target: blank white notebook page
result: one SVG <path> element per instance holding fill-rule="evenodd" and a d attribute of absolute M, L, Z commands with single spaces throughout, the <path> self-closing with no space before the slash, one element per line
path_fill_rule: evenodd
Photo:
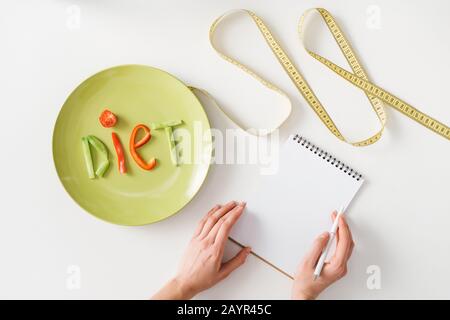
<path fill-rule="evenodd" d="M 330 217 L 333 210 L 338 210 L 342 206 L 347 207 L 363 183 L 363 179 L 360 174 L 328 153 L 313 145 L 305 139 L 297 135 L 290 137 L 282 147 L 280 152 L 279 167 L 276 174 L 261 177 L 261 182 L 246 200 L 247 204 L 246 210 L 231 232 L 231 238 L 243 245 L 252 247 L 253 252 L 292 277 L 301 259 L 310 247 L 314 239 L 321 233 L 330 229 L 332 222 Z"/>

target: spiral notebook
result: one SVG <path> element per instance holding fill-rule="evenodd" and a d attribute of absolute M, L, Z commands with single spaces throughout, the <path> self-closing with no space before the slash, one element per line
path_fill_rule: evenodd
<path fill-rule="evenodd" d="M 364 180 L 361 174 L 337 158 L 313 144 L 303 137 L 296 135 L 290 137 L 280 150 L 279 168 L 275 174 L 262 177 L 258 186 L 247 198 L 247 204 L 246 211 L 232 230 L 230 237 L 235 242 L 244 246 L 252 246 L 252 253 L 289 277 L 293 277 L 301 259 L 317 236 L 331 227 L 331 212 L 342 206 L 346 209 L 362 185 Z"/>

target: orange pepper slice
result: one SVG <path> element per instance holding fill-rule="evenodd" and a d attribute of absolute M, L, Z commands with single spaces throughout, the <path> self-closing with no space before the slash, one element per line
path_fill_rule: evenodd
<path fill-rule="evenodd" d="M 146 126 L 142 124 L 138 124 L 133 130 L 130 139 L 130 152 L 132 157 L 141 168 L 148 171 L 153 169 L 156 165 L 156 158 L 152 158 L 147 162 L 141 157 L 137 151 L 137 149 L 145 145 L 150 140 L 151 136 L 150 129 Z M 140 130 L 144 130 L 145 134 L 143 138 L 136 142 L 137 135 Z"/>

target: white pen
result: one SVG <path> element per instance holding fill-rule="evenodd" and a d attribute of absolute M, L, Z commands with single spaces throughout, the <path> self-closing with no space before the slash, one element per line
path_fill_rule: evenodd
<path fill-rule="evenodd" d="M 339 210 L 335 220 L 329 232 L 329 239 L 326 246 L 321 255 L 314 271 L 314 281 L 319 277 L 321 272 L 330 248 L 333 242 L 338 226 L 338 224 L 340 216 L 344 214 L 344 206 L 342 206 Z"/>

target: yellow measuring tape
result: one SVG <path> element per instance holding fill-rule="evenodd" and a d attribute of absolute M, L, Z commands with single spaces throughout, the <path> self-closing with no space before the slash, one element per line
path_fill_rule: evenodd
<path fill-rule="evenodd" d="M 300 39 L 307 52 L 313 57 L 345 80 L 364 91 L 381 124 L 381 129 L 370 137 L 361 141 L 350 142 L 343 136 L 305 79 L 295 67 L 263 21 L 254 13 L 248 10 L 234 10 L 224 14 L 214 21 L 211 27 L 209 36 L 211 44 L 218 54 L 223 58 L 241 69 L 255 78 L 265 86 L 286 98 L 290 101 L 286 93 L 241 63 L 218 50 L 214 43 L 214 36 L 216 29 L 222 20 L 231 14 L 242 13 L 248 14 L 256 24 L 272 51 L 302 95 L 328 129 L 339 139 L 355 146 L 366 146 L 374 143 L 380 139 L 386 123 L 386 114 L 384 108 L 384 103 L 389 105 L 415 121 L 450 141 L 450 128 L 437 120 L 430 117 L 409 104 L 378 86 L 370 82 L 364 69 L 352 49 L 350 44 L 329 12 L 322 8 L 308 9 L 301 17 L 298 28 Z M 305 18 L 313 11 L 317 11 L 323 19 L 349 64 L 352 72 L 347 71 L 329 60 L 306 48 L 303 39 Z"/>

